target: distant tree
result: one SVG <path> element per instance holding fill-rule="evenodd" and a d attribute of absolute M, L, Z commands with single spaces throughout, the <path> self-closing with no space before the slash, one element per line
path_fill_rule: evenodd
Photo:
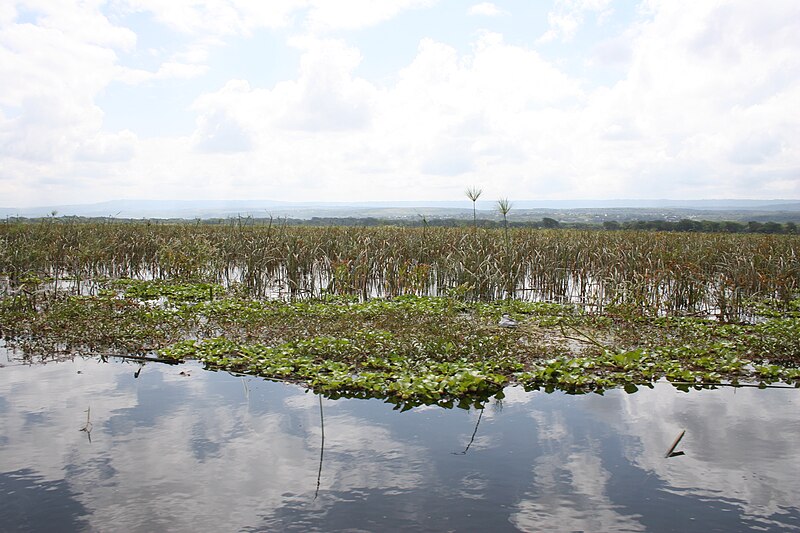
<path fill-rule="evenodd" d="M 730 221 L 726 221 L 721 223 L 721 228 L 720 226 L 721 231 L 725 232 L 734 233 L 738 233 L 744 231 L 745 227 L 744 225 L 738 222 Z"/>
<path fill-rule="evenodd" d="M 654 228 L 659 231 L 673 231 L 674 228 L 672 223 L 668 221 L 664 220 L 658 220 L 654 222 Z"/>
<path fill-rule="evenodd" d="M 798 228 L 796 223 L 790 221 L 784 224 L 784 229 L 785 233 L 790 234 L 797 234 L 798 232 Z"/>
<path fill-rule="evenodd" d="M 756 221 L 749 221 L 747 224 L 747 231 L 752 233 L 756 233 L 761 231 L 763 225 L 760 223 Z"/>
<path fill-rule="evenodd" d="M 603 224 L 603 228 L 607 230 L 617 230 L 621 229 L 621 226 L 619 222 L 615 221 L 604 221 Z"/>
<path fill-rule="evenodd" d="M 681 219 L 675 226 L 676 231 L 689 232 L 694 232 L 702 230 L 702 226 L 699 222 L 688 219 Z"/>
<path fill-rule="evenodd" d="M 545 228 L 549 229 L 553 229 L 558 228 L 560 224 L 557 220 L 548 217 L 544 217 L 542 220 L 542 226 Z"/>

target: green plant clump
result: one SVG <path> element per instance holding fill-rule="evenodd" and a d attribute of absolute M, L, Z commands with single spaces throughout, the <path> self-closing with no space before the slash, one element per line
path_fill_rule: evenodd
<path fill-rule="evenodd" d="M 395 298 L 359 300 L 345 295 L 292 301 L 244 299 L 218 286 L 202 283 L 169 284 L 161 280 L 145 281 L 119 280 L 109 282 L 94 296 L 58 294 L 37 302 L 25 291 L 0 300 L 0 323 L 6 342 L 28 354 L 152 354 L 171 360 L 197 359 L 211 368 L 301 382 L 325 394 L 382 397 L 406 406 L 427 403 L 446 405 L 484 401 L 510 383 L 522 383 L 525 387 L 574 392 L 600 391 L 621 386 L 630 391 L 664 378 L 682 387 L 746 383 L 800 382 L 800 318 L 796 317 L 797 299 L 787 305 L 766 302 L 755 306 L 760 318 L 752 323 L 727 323 L 708 318 L 684 317 L 629 318 L 588 312 L 572 305 L 514 300 L 483 302 L 444 297 L 399 296 Z M 506 313 L 518 323 L 516 328 L 501 328 L 498 321 Z"/>

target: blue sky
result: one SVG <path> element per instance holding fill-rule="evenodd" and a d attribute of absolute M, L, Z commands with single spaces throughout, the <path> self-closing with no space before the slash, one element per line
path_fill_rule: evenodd
<path fill-rule="evenodd" d="M 794 0 L 557 0 L 477 2 L 450 0 L 273 0 L 171 0 L 40 0 L 0 3 L 0 167 L 0 205 L 7 207 L 91 202 L 115 199 L 259 199 L 309 201 L 461 199 L 466 186 L 481 186 L 486 196 L 523 199 L 700 198 L 800 198 L 800 113 L 800 28 L 800 4 Z"/>

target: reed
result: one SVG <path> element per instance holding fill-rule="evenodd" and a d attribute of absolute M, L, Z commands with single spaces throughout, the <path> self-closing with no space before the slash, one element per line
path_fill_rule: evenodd
<path fill-rule="evenodd" d="M 473 227 L 477 228 L 476 203 L 482 193 L 482 189 L 473 186 L 466 188 L 465 193 L 468 199 L 473 202 Z"/>
<path fill-rule="evenodd" d="M 57 291 L 91 292 L 94 279 L 125 278 L 219 283 L 253 297 L 299 299 L 332 293 L 358 296 L 363 299 L 377 296 L 457 294 L 469 300 L 490 300 L 512 296 L 520 299 L 579 303 L 591 311 L 655 316 L 679 314 L 716 314 L 728 320 L 742 315 L 752 299 L 771 299 L 788 302 L 800 287 L 800 235 L 665 233 L 626 231 L 547 230 L 527 229 L 423 228 L 291 227 L 279 224 L 259 225 L 236 221 L 223 225 L 130 222 L 82 223 L 51 219 L 35 223 L 9 223 L 0 225 L 0 273 L 6 276 L 13 293 L 33 278 L 42 281 L 37 286 L 45 298 Z"/>

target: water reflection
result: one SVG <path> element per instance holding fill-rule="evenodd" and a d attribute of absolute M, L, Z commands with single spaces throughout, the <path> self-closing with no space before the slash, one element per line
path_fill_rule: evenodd
<path fill-rule="evenodd" d="M 377 400 L 324 400 L 295 386 L 204 371 L 193 365 L 174 366 L 82 360 L 34 366 L 6 365 L 0 371 L 0 524 L 11 530 L 123 530 L 127 531 L 264 530 L 402 530 L 735 531 L 753 528 L 800 530 L 800 451 L 796 446 L 800 433 L 800 391 L 733 389 L 681 393 L 667 385 L 629 395 L 613 390 L 604 396 L 527 393 L 517 388 L 507 389 L 505 399 L 476 412 L 421 407 L 401 414 Z M 677 449 L 686 455 L 665 459 L 665 452 L 683 429 L 686 433 Z M 83 429 L 91 423 L 91 442 Z"/>

